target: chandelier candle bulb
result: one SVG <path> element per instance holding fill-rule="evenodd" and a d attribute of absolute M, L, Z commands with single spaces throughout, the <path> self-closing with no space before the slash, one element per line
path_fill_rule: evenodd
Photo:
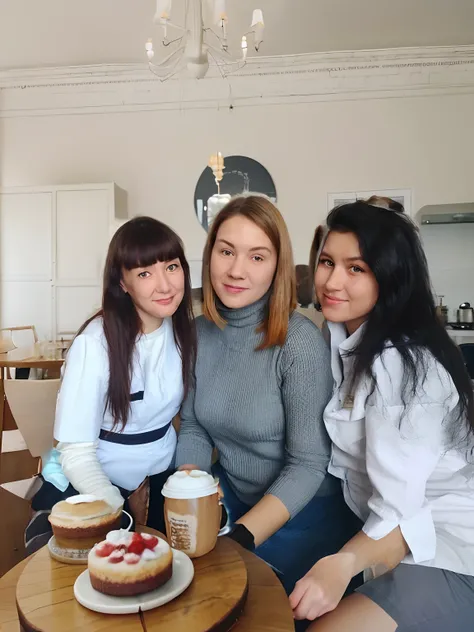
<path fill-rule="evenodd" d="M 264 26 L 263 13 L 261 9 L 256 9 L 253 11 L 251 27 L 254 27 L 260 24 L 262 27 Z"/>
<path fill-rule="evenodd" d="M 172 0 L 157 0 L 156 5 L 156 11 L 153 20 L 155 24 L 162 24 L 167 22 L 170 18 Z"/>
<path fill-rule="evenodd" d="M 146 52 L 148 60 L 152 60 L 154 56 L 153 44 L 151 40 L 151 39 L 147 41 L 146 46 Z"/>
<path fill-rule="evenodd" d="M 214 0 L 214 23 L 227 22 L 228 17 L 227 16 L 226 8 L 226 4 L 225 0 Z"/>
<path fill-rule="evenodd" d="M 246 36 L 243 36 L 241 42 L 242 54 L 243 60 L 246 60 L 248 49 L 248 45 Z"/>
<path fill-rule="evenodd" d="M 260 46 L 263 41 L 264 27 L 263 13 L 261 9 L 257 9 L 253 11 L 252 22 L 251 26 L 254 31 L 254 42 L 255 50 L 258 52 Z"/>

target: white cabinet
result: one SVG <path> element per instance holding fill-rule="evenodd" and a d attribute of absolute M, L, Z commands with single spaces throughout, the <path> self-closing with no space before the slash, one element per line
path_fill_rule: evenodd
<path fill-rule="evenodd" d="M 51 281 L 53 272 L 52 267 L 52 238 L 53 216 L 52 195 L 49 191 L 42 193 L 2 193 L 0 200 L 0 268 L 2 281 Z"/>
<path fill-rule="evenodd" d="M 32 187 L 0 190 L 0 278 L 1 282 L 0 323 L 1 327 L 34 324 L 41 338 L 70 337 L 88 316 L 99 308 L 101 299 L 102 273 L 109 241 L 118 226 L 127 219 L 126 193 L 113 183 L 100 184 Z"/>

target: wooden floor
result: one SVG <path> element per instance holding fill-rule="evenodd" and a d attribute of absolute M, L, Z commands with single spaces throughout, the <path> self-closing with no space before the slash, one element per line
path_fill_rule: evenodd
<path fill-rule="evenodd" d="M 30 515 L 30 504 L 29 502 L 14 495 L 0 487 L 0 518 L 2 535 L 0 537 L 0 577 L 19 562 L 25 557 L 24 542 L 24 530 L 28 522 Z"/>

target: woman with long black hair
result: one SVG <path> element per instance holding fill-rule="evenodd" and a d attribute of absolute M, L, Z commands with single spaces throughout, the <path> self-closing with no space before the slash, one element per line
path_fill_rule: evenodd
<path fill-rule="evenodd" d="M 150 483 L 149 525 L 164 529 L 161 488 L 173 463 L 177 440 L 172 420 L 179 410 L 192 376 L 196 347 L 195 329 L 192 317 L 190 275 L 181 240 L 168 226 L 150 217 L 136 217 L 123 225 L 115 234 L 109 247 L 104 274 L 102 309 L 80 328 L 68 352 L 57 405 L 54 436 L 59 443 L 46 462 L 42 472 L 45 483 L 33 500 L 33 510 L 49 509 L 57 500 L 78 493 L 95 495 L 107 501 L 112 508 L 119 508 L 127 497 L 148 478 Z"/>
<path fill-rule="evenodd" d="M 290 599 L 296 618 L 318 619 L 310 628 L 312 632 L 443 632 L 447 630 L 471 632 L 474 619 L 474 488 L 473 445 L 474 411 L 473 388 L 460 353 L 437 318 L 427 265 L 416 227 L 407 216 L 362 202 L 337 207 L 328 215 L 326 231 L 319 231 L 312 248 L 316 294 L 330 331 L 334 394 L 323 415 L 333 446 L 328 472 L 341 479 L 347 504 L 361 521 L 361 531 L 335 555 L 320 560 L 298 583 Z M 370 570 L 373 578 L 343 600 L 342 596 L 353 575 Z"/>

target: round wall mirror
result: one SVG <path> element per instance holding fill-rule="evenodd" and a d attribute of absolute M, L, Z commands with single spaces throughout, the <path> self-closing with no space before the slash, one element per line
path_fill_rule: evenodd
<path fill-rule="evenodd" d="M 219 211 L 229 200 L 233 196 L 244 193 L 252 192 L 264 194 L 275 203 L 277 198 L 275 185 L 271 176 L 264 166 L 254 159 L 244 156 L 225 156 L 224 161 L 224 169 L 223 178 L 220 183 L 220 193 L 219 195 L 213 172 L 210 167 L 206 167 L 202 173 L 197 183 L 194 196 L 194 206 L 197 218 L 203 228 L 207 231 L 214 218 Z"/>

